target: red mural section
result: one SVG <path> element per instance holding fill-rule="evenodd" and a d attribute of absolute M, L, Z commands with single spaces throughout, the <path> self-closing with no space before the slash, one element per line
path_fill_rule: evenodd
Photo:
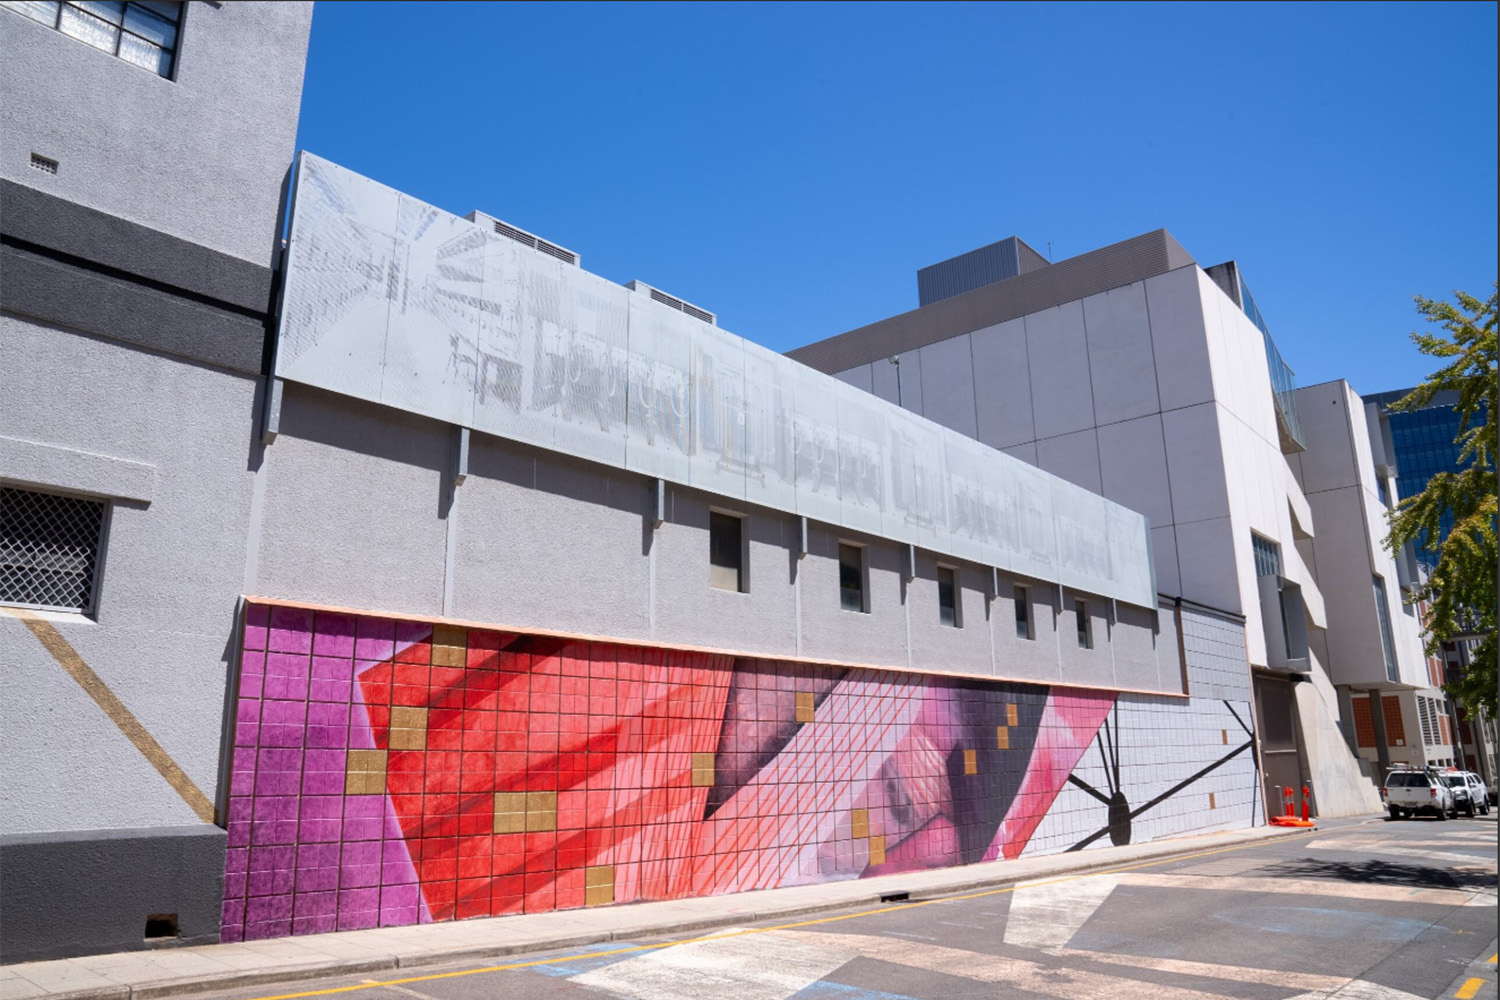
<path fill-rule="evenodd" d="M 958 864 L 1020 853 L 1115 700 L 1112 693 L 725 656 L 253 604 L 246 615 L 230 800 L 223 938 L 230 940 L 730 892 Z"/>

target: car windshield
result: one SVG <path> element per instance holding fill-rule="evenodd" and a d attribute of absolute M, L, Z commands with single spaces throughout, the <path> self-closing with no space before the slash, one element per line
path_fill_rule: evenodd
<path fill-rule="evenodd" d="M 1444 780 L 1447 785 L 1451 787 L 1465 787 L 1467 782 L 1463 776 L 1457 775 L 1445 776 Z"/>

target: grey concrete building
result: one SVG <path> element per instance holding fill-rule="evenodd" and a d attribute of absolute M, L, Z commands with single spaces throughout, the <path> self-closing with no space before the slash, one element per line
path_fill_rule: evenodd
<path fill-rule="evenodd" d="M 0 507 L 6 531 L 0 576 L 9 608 L 0 612 L 0 951 L 7 960 L 140 945 L 147 934 L 202 941 L 217 938 L 225 835 L 216 821 L 225 697 L 252 507 L 255 421 L 268 335 L 281 202 L 293 150 L 312 4 L 0 3 L 0 194 Z"/>
<path fill-rule="evenodd" d="M 965 290 L 974 263 L 967 254 L 922 270 L 927 285 L 951 290 L 917 309 L 792 351 L 792 357 L 1070 480 L 1148 515 L 1159 590 L 1245 616 L 1247 657 L 1255 676 L 1268 800 L 1282 787 L 1311 783 L 1322 815 L 1354 814 L 1379 808 L 1377 768 L 1354 751 L 1354 722 L 1337 686 L 1364 675 L 1406 690 L 1425 684 L 1416 629 L 1401 606 L 1397 567 L 1379 543 L 1379 525 L 1367 505 L 1356 520 L 1312 505 L 1332 503 L 1333 480 L 1319 478 L 1335 465 L 1347 471 L 1339 486 L 1375 482 L 1362 410 L 1358 428 L 1327 425 L 1327 402 L 1313 390 L 1298 391 L 1235 261 L 1203 268 L 1166 232 L 1160 230 L 1048 265 L 1035 266 Z M 1347 572 L 1319 575 L 1312 557 L 1340 545 L 1348 552 Z M 1318 407 L 1309 430 L 1303 399 Z M 1365 450 L 1355 457 L 1341 444 L 1351 440 Z M 1390 581 L 1379 600 L 1371 579 Z"/>

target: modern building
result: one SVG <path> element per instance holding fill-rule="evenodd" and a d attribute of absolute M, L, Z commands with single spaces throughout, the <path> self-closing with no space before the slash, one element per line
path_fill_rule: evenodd
<path fill-rule="evenodd" d="M 244 590 L 245 541 L 255 512 L 256 438 L 285 187 L 294 146 L 312 4 L 0 2 L 0 446 L 0 819 L 0 954 L 6 961 L 142 945 L 145 939 L 215 941 L 220 917 L 226 835 L 218 809 L 226 685 L 238 657 L 236 607 Z"/>
<path fill-rule="evenodd" d="M 1247 656 L 1254 678 L 1267 800 L 1274 805 L 1282 789 L 1309 783 L 1321 815 L 1347 815 L 1379 809 L 1376 769 L 1355 751 L 1346 689 L 1351 682 L 1406 691 L 1428 686 L 1414 627 L 1401 610 L 1394 562 L 1380 545 L 1380 526 L 1371 509 L 1376 477 L 1364 443 L 1355 455 L 1326 453 L 1337 434 L 1355 433 L 1349 420 L 1335 428 L 1322 394 L 1298 390 L 1235 261 L 1203 268 L 1165 231 L 1159 230 L 1065 260 L 1016 266 L 990 247 L 923 269 L 921 307 L 790 352 L 798 360 L 1145 514 L 1150 523 L 1159 591 L 1244 616 Z M 1335 402 L 1359 409 L 1357 434 L 1368 440 L 1358 398 L 1345 393 Z M 1339 571 L 1319 573 L 1325 559 Z"/>
<path fill-rule="evenodd" d="M 1458 394 L 1448 391 L 1437 393 L 1427 406 L 1414 410 L 1394 410 L 1391 406 L 1413 390 L 1405 389 L 1379 393 L 1366 397 L 1368 405 L 1375 407 L 1388 430 L 1386 438 L 1387 474 L 1394 478 L 1395 489 L 1382 495 L 1390 507 L 1399 499 L 1422 493 L 1433 476 L 1440 472 L 1459 473 L 1471 463 L 1459 458 L 1460 417 L 1455 407 Z M 1491 785 L 1500 773 L 1500 750 L 1495 719 L 1469 717 L 1461 706 L 1450 700 L 1436 725 L 1452 734 L 1443 741 L 1453 744 L 1455 763 L 1462 761 L 1465 768 L 1479 773 Z M 1453 682 L 1467 666 L 1474 642 L 1445 642 L 1441 657 L 1428 657 L 1432 686 Z M 1417 545 L 1407 554 L 1419 565 L 1414 572 L 1425 573 L 1437 564 L 1437 556 L 1431 545 Z M 1443 538 L 1452 527 L 1451 513 L 1441 516 Z M 1425 614 L 1425 605 L 1418 605 L 1419 615 Z"/>
<path fill-rule="evenodd" d="M 6 103 L 0 348 L 0 832 L 0 954 L 8 961 L 202 940 L 251 938 L 736 891 L 1248 826 L 1264 817 L 1244 614 L 1212 595 L 1188 597 L 1151 547 L 1177 543 L 1124 504 L 721 330 L 712 312 L 640 281 L 621 287 L 582 270 L 577 253 L 479 211 L 460 218 L 308 154 L 292 158 L 310 4 L 3 4 L 0 49 Z"/>

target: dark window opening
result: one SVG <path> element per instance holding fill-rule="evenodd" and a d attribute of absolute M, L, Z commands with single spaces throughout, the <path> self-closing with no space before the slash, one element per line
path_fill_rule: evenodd
<path fill-rule="evenodd" d="M 710 512 L 710 583 L 713 588 L 739 592 L 745 592 L 743 566 L 742 518 L 733 515 L 717 512 Z"/>
<path fill-rule="evenodd" d="M 1017 637 L 1024 640 L 1035 639 L 1032 631 L 1031 614 L 1028 588 L 1017 585 L 1014 589 L 1015 619 Z"/>
<path fill-rule="evenodd" d="M 1091 622 L 1087 601 L 1081 600 L 1075 600 L 1075 614 L 1077 630 L 1077 640 L 1079 648 L 1092 649 L 1093 645 Z"/>
<path fill-rule="evenodd" d="M 148 940 L 174 938 L 179 937 L 178 914 L 173 913 L 153 914 L 147 916 L 143 937 Z"/>
<path fill-rule="evenodd" d="M 839 573 L 841 609 L 848 611 L 867 613 L 868 609 L 865 599 L 863 549 L 855 545 L 839 543 Z"/>
<path fill-rule="evenodd" d="M 958 587 L 956 570 L 939 566 L 937 573 L 940 620 L 941 625 L 952 627 L 961 627 L 961 620 L 958 605 Z"/>

